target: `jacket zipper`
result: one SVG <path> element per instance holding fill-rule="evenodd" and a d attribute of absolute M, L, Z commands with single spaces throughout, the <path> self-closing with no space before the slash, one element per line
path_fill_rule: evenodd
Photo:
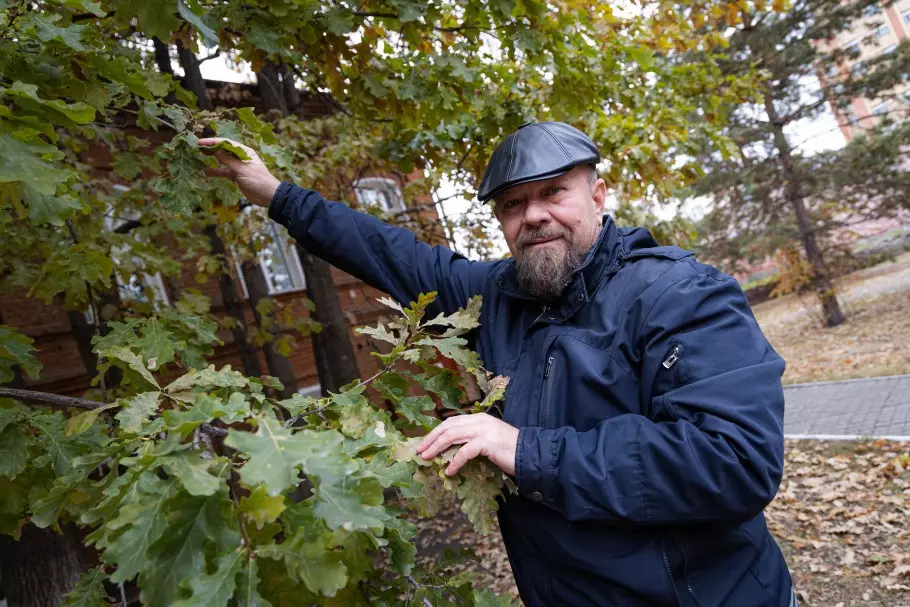
<path fill-rule="evenodd" d="M 542 309 L 541 313 L 532 322 L 532 326 L 538 322 L 544 315 L 549 309 L 549 306 L 543 306 Z"/>
<path fill-rule="evenodd" d="M 672 589 L 677 600 L 677 604 L 681 606 L 682 602 L 670 565 L 666 549 L 666 537 L 661 537 L 661 547 L 662 555 L 666 570 L 668 574 Z"/>
<path fill-rule="evenodd" d="M 547 428 L 549 419 L 550 397 L 551 378 L 550 377 L 553 364 L 555 360 L 555 356 L 549 356 L 545 365 L 543 390 L 542 397 L 542 409 L 540 419 L 540 426 L 543 428 Z"/>
<path fill-rule="evenodd" d="M 701 605 L 696 596 L 686 573 L 688 569 L 687 558 L 686 554 L 679 541 L 675 541 L 676 546 L 679 550 L 682 557 L 683 575 L 683 581 L 684 581 L 688 592 L 696 604 L 700 607 Z"/>
<path fill-rule="evenodd" d="M 679 358 L 679 354 L 680 348 L 678 344 L 676 344 L 666 359 L 662 363 L 663 367 L 668 370 L 672 368 L 677 362 Z"/>

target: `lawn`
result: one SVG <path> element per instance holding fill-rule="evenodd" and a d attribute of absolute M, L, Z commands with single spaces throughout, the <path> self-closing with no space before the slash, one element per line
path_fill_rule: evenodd
<path fill-rule="evenodd" d="M 847 607 L 910 607 L 910 444 L 889 442 L 829 442 L 787 440 L 785 477 L 777 497 L 767 510 L 769 526 L 787 558 L 804 606 Z M 467 569 L 477 574 L 476 585 L 517 596 L 505 552 L 497 532 L 485 537 L 476 535 L 460 512 L 451 505 L 433 520 L 422 522 L 418 543 L 422 560 L 431 561 L 447 548 L 468 550 L 477 558 Z"/>
<path fill-rule="evenodd" d="M 820 321 L 814 296 L 789 296 L 755 305 L 753 310 L 766 336 L 787 363 L 784 383 L 796 383 L 903 374 L 910 373 L 910 282 L 910 254 L 904 254 L 894 262 L 880 265 L 846 277 L 839 284 L 839 299 L 848 318 L 846 323 L 834 328 L 825 328 Z"/>

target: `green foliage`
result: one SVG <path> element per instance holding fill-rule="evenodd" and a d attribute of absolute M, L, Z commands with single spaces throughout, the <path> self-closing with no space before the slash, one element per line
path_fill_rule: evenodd
<path fill-rule="evenodd" d="M 31 378 L 37 378 L 42 366 L 33 353 L 35 349 L 33 346 L 34 340 L 17 332 L 14 328 L 4 325 L 0 325 L 0 383 L 6 383 L 12 381 L 14 376 L 13 368 L 17 366 L 21 369 Z"/>
<path fill-rule="evenodd" d="M 393 323 L 398 347 L 375 376 L 322 399 L 272 400 L 265 387 L 277 385 L 269 378 L 247 378 L 228 367 L 192 369 L 167 383 L 159 361 L 172 362 L 182 349 L 169 326 L 181 324 L 180 317 L 155 317 L 116 324 L 110 334 L 95 341 L 97 350 L 131 377 L 121 388 L 127 394 L 112 404 L 70 414 L 0 402 L 0 485 L 4 494 L 0 516 L 3 532 L 15 534 L 25 521 L 49 528 L 70 520 L 87 528 L 87 542 L 98 549 L 103 565 L 86 573 L 68 598 L 70 605 L 101 605 L 105 579 L 114 584 L 136 579 L 144 605 L 210 606 L 233 604 L 355 604 L 421 596 L 445 605 L 459 596 L 463 604 L 506 604 L 486 592 L 471 593 L 469 580 L 420 569 L 415 565 L 414 526 L 402 518 L 401 506 L 428 517 L 437 512 L 443 501 L 457 499 L 479 533 L 490 533 L 500 492 L 514 488 L 501 471 L 485 461 L 471 461 L 456 477 L 445 477 L 444 470 L 457 446 L 428 462 L 415 454 L 416 440 L 401 433 L 439 422 L 424 413 L 437 407 L 429 395 L 412 393 L 423 384 L 451 400 L 462 393 L 456 373 L 429 375 L 440 354 L 455 361 L 467 360 L 492 391 L 474 410 L 485 410 L 504 396 L 506 378 L 490 378 L 465 348 L 459 335 L 476 326 L 480 299 L 453 315 L 425 321 L 422 315 L 436 295 L 428 293 L 406 308 L 394 304 L 399 316 Z M 395 367 L 414 361 L 427 370 L 420 381 Z M 383 489 L 393 489 L 398 497 L 388 502 Z M 370 385 L 382 398 L 371 403 Z"/>

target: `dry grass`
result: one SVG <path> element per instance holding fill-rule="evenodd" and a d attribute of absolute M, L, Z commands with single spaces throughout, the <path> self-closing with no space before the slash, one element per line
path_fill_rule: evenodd
<path fill-rule="evenodd" d="M 910 259 L 910 255 L 903 255 L 897 262 L 874 267 L 847 277 L 839 286 L 843 308 L 848 317 L 846 323 L 834 328 L 825 328 L 820 320 L 813 297 L 789 296 L 754 306 L 755 314 L 769 340 L 788 365 L 784 378 L 785 383 L 796 383 L 893 375 L 910 373 Z"/>

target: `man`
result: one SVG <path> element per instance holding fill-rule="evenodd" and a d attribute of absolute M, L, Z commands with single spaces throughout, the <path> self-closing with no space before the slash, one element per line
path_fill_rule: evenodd
<path fill-rule="evenodd" d="M 525 124 L 496 148 L 479 189 L 480 200 L 491 200 L 513 259 L 474 263 L 445 248 L 425 245 L 409 232 L 320 197 L 318 193 L 276 180 L 250 149 L 246 163 L 218 152 L 224 167 L 213 172 L 233 178 L 250 201 L 269 208 L 269 214 L 309 251 L 406 303 L 422 292 L 437 291 L 436 311 L 452 313 L 478 293 L 484 299 L 476 347 L 487 369 L 510 377 L 502 420 L 486 414 L 456 416 L 437 426 L 417 449 L 427 459 L 454 445 L 462 445 L 446 471 L 452 475 L 471 458 L 483 456 L 515 478 L 520 494 L 504 498 L 499 514 L 501 530 L 522 599 L 527 606 L 684 606 L 785 607 L 796 603 L 783 555 L 767 530 L 763 510 L 776 493 L 782 476 L 783 362 L 763 336 L 736 281 L 676 247 L 658 246 L 646 229 L 619 228 L 603 213 L 607 187 L 594 170 L 600 155 L 590 138 L 566 123 Z"/>

